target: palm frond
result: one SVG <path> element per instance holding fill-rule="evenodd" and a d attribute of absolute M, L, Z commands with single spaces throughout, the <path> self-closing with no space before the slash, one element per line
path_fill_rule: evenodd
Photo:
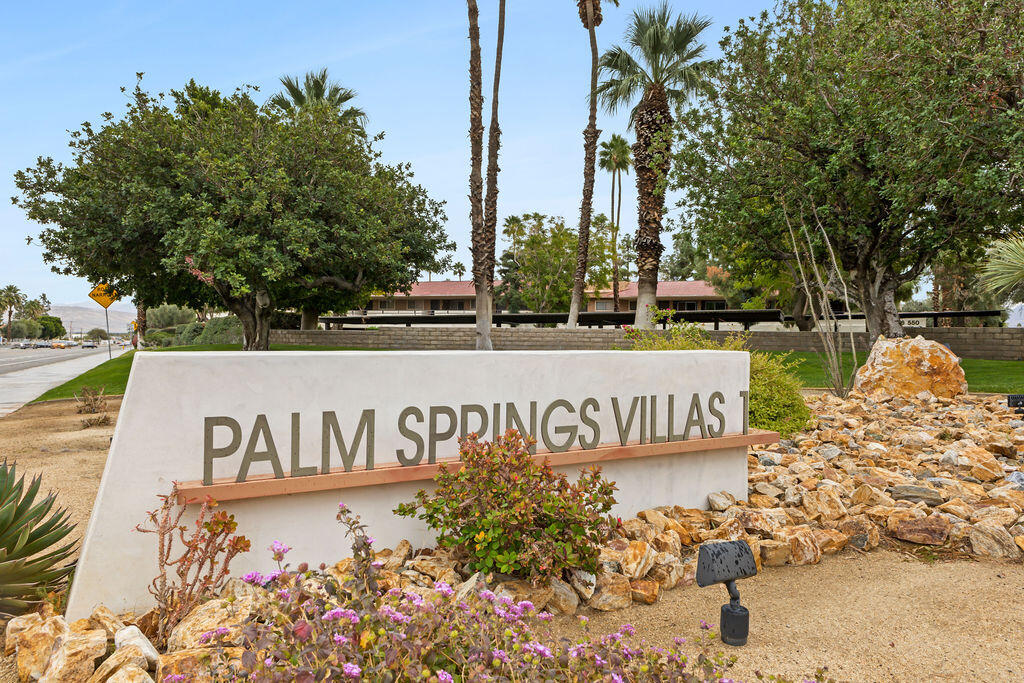
<path fill-rule="evenodd" d="M 993 244 L 989 253 L 989 260 L 983 265 L 981 273 L 983 282 L 987 290 L 1000 294 L 1008 293 L 1012 289 L 1024 283 L 1024 232 L 1004 239 L 996 240 Z"/>

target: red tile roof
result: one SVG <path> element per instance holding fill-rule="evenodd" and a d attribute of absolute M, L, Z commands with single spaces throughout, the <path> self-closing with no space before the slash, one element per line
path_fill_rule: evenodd
<path fill-rule="evenodd" d="M 660 298 L 686 298 L 693 299 L 708 298 L 719 299 L 723 298 L 710 284 L 702 280 L 692 280 L 688 281 L 659 281 L 656 295 Z M 637 282 L 619 282 L 619 295 L 621 299 L 637 299 L 638 291 Z M 612 292 L 609 288 L 600 291 L 600 298 L 607 299 L 612 298 Z"/>
<path fill-rule="evenodd" d="M 472 298 L 475 294 L 472 280 L 458 281 L 445 281 L 418 282 L 413 285 L 409 294 L 402 292 L 395 293 L 393 297 L 446 298 L 453 297 L 464 298 Z M 718 299 L 722 298 L 710 284 L 701 280 L 689 281 L 659 281 L 657 293 L 659 298 L 688 298 L 692 299 L 709 298 Z M 620 298 L 634 300 L 637 296 L 637 282 L 620 282 Z M 601 290 L 600 298 L 611 299 L 611 289 Z M 501 283 L 497 280 L 495 286 Z M 378 293 L 375 297 L 382 297 Z"/>

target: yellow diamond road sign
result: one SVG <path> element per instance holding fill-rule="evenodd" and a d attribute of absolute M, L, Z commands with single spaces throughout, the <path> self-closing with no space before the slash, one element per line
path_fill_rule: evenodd
<path fill-rule="evenodd" d="M 94 300 L 106 309 L 119 298 L 117 292 L 108 285 L 103 284 L 99 284 L 89 293 L 89 297 Z"/>

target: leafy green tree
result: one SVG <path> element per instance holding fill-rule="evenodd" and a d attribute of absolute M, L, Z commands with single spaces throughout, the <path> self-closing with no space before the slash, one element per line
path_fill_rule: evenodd
<path fill-rule="evenodd" d="M 662 279 L 679 281 L 705 278 L 708 264 L 706 256 L 700 251 L 694 243 L 691 233 L 684 228 L 678 228 L 672 235 L 672 249 L 667 257 L 662 259 L 660 270 Z"/>
<path fill-rule="evenodd" d="M 80 267 L 81 251 L 65 247 L 97 240 L 74 219 L 80 213 L 103 212 L 103 217 L 88 224 L 105 236 L 116 222 L 126 235 L 147 231 L 139 243 L 120 237 L 125 261 L 138 257 L 138 267 L 120 275 L 139 298 L 191 306 L 215 299 L 241 319 L 247 351 L 268 348 L 270 314 L 278 307 L 294 307 L 312 294 L 335 299 L 410 287 L 422 270 L 445 270 L 451 245 L 443 229 L 443 207 L 412 182 L 410 166 L 383 164 L 369 139 L 346 124 L 328 107 L 312 107 L 301 116 L 285 116 L 278 107 L 260 107 L 245 88 L 227 97 L 193 83 L 171 94 L 173 106 L 136 88 L 126 116 L 97 130 L 87 125 L 73 136 L 76 164 L 64 169 L 47 159 L 17 178 L 29 216 L 54 225 L 41 236 L 51 258 L 64 260 L 72 270 Z M 138 271 L 156 265 L 174 279 L 161 290 L 144 283 Z"/>
<path fill-rule="evenodd" d="M 628 173 L 632 165 L 631 152 L 628 141 L 622 136 L 614 133 L 609 140 L 601 143 L 601 149 L 599 155 L 599 164 L 602 170 L 608 171 L 612 176 L 611 193 L 611 210 L 609 216 L 611 220 L 611 230 L 610 241 L 612 248 L 612 279 L 613 311 L 619 311 L 619 262 L 618 235 L 621 224 L 622 184 L 622 172 Z"/>
<path fill-rule="evenodd" d="M 10 331 L 9 336 L 10 339 L 34 339 L 43 338 L 42 326 L 39 321 L 17 319 L 19 320 L 13 320 L 9 327 Z"/>
<path fill-rule="evenodd" d="M 361 132 L 365 130 L 367 115 L 362 109 L 346 105 L 358 95 L 355 91 L 329 80 L 328 70 L 324 68 L 317 72 L 308 72 L 301 83 L 296 77 L 284 76 L 280 80 L 285 89 L 271 98 L 270 103 L 293 116 L 300 115 L 317 107 L 326 107 L 338 113 L 341 122 Z M 326 308 L 343 307 L 343 303 L 339 302 L 335 292 L 309 292 L 300 294 L 302 315 L 299 329 L 306 330 L 317 329 L 320 312 Z"/>
<path fill-rule="evenodd" d="M 94 341 L 105 340 L 109 339 L 109 336 L 105 329 L 101 328 L 94 328 L 89 330 L 86 334 L 86 338 Z"/>
<path fill-rule="evenodd" d="M 216 92 L 190 83 L 185 90 L 194 103 L 175 112 L 160 106 L 137 86 L 121 120 L 106 112 L 98 129 L 88 122 L 71 134 L 72 161 L 65 165 L 43 156 L 34 167 L 15 173 L 15 183 L 22 194 L 13 201 L 24 210 L 29 218 L 44 225 L 38 238 L 44 249 L 43 258 L 55 273 L 80 277 L 94 283 L 105 283 L 134 299 L 139 311 L 140 337 L 145 334 L 145 311 L 147 306 L 167 302 L 198 308 L 218 301 L 214 292 L 188 272 L 165 266 L 166 247 L 164 241 L 169 226 L 181 219 L 179 204 L 170 199 L 181 191 L 173 155 L 180 142 L 171 132 L 169 120 L 190 110 L 194 116 L 219 105 L 221 98 Z"/>
<path fill-rule="evenodd" d="M 673 136 L 672 107 L 682 105 L 704 80 L 713 63 L 702 59 L 706 46 L 698 41 L 699 34 L 711 24 L 710 20 L 697 16 L 674 16 L 668 3 L 664 2 L 654 9 L 636 10 L 626 33 L 627 47 L 616 46 L 605 52 L 600 61 L 600 69 L 607 78 L 596 90 L 607 109 L 613 111 L 631 105 L 630 124 L 636 134 L 633 155 L 638 195 L 638 228 L 635 240 L 638 277 L 638 299 L 635 325 L 642 329 L 651 329 L 650 313 L 655 309 L 660 258 L 663 250 L 661 236 L 664 201 L 670 167 Z"/>
<path fill-rule="evenodd" d="M 58 339 L 64 337 L 67 333 L 61 319 L 55 316 L 47 315 L 41 315 L 36 322 L 40 325 L 40 331 L 39 336 L 44 339 Z"/>
<path fill-rule="evenodd" d="M 693 107 L 678 114 L 682 137 L 672 182 L 685 193 L 684 206 L 704 244 L 713 244 L 712 253 L 748 249 L 751 257 L 792 269 L 797 244 L 810 243 L 817 262 L 830 266 L 833 253 L 839 269 L 829 267 L 832 277 L 847 276 L 850 291 L 865 312 L 869 334 L 901 335 L 897 304 L 901 288 L 918 279 L 941 252 L 969 252 L 1022 222 L 1022 84 L 1019 57 L 1024 51 L 1019 5 L 969 0 L 955 2 L 860 0 L 835 4 L 824 0 L 782 0 L 773 14 L 765 13 L 726 32 L 722 43 L 723 61 Z"/>
<path fill-rule="evenodd" d="M 499 273 L 502 282 L 496 290 L 496 299 L 505 309 L 524 308 L 533 312 L 568 311 L 571 297 L 577 240 L 576 234 L 565 226 L 563 219 L 536 214 L 527 214 L 505 222 L 512 230 L 503 232 L 510 244 L 502 258 Z"/>

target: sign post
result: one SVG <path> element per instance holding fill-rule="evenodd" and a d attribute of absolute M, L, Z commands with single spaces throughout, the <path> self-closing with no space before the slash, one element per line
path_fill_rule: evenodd
<path fill-rule="evenodd" d="M 111 304 L 118 300 L 118 294 L 113 288 L 105 284 L 97 284 L 88 296 L 104 307 L 106 325 L 108 354 L 108 359 L 112 358 L 111 344 L 109 328 L 109 314 L 108 309 Z"/>

